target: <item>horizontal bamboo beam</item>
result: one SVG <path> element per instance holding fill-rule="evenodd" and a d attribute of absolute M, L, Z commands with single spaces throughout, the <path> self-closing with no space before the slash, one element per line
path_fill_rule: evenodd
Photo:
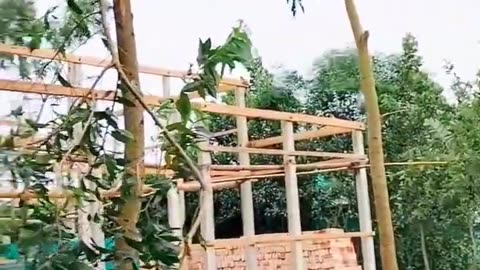
<path fill-rule="evenodd" d="M 274 149 L 255 148 L 237 147 L 212 146 L 211 146 L 201 148 L 202 151 L 217 152 L 240 153 L 260 154 L 269 155 L 279 155 L 302 156 L 318 157 L 331 158 L 341 158 L 366 159 L 367 157 L 361 154 L 345 153 L 325 152 L 303 151 L 290 151 Z"/>
<path fill-rule="evenodd" d="M 210 169 L 217 171 L 249 171 L 268 170 L 283 169 L 285 165 L 277 165 L 210 165 Z M 297 169 L 308 168 L 317 168 L 325 164 L 336 164 L 346 162 L 364 164 L 369 160 L 365 159 L 347 159 L 343 158 L 341 159 L 333 159 L 324 161 L 305 164 L 297 164 Z"/>
<path fill-rule="evenodd" d="M 238 186 L 243 182 L 249 180 L 252 182 L 256 182 L 261 179 L 270 178 L 285 177 L 285 172 L 280 172 L 280 173 L 260 175 L 241 176 L 237 177 L 232 177 L 228 179 L 221 179 L 212 183 L 213 190 L 217 190 L 230 188 L 234 188 Z M 348 170 L 353 168 L 345 166 L 346 167 L 340 167 L 328 169 L 317 169 L 309 171 L 305 171 L 297 172 L 296 175 L 304 175 L 324 173 L 331 172 L 343 171 Z M 184 191 L 189 192 L 195 192 L 200 190 L 200 184 L 196 181 L 190 181 L 185 183 L 177 184 L 177 188 Z"/>
<path fill-rule="evenodd" d="M 306 115 L 268 110 L 248 108 L 241 108 L 222 104 L 204 103 L 192 102 L 194 106 L 204 112 L 237 116 L 243 116 L 251 118 L 259 118 L 271 120 L 300 122 L 318 125 L 334 126 L 352 129 L 358 129 L 362 130 L 366 127 L 363 123 L 333 118 Z M 97 90 L 91 91 L 87 88 L 69 87 L 64 87 L 59 85 L 25 82 L 10 80 L 0 80 L 0 91 L 7 91 L 37 94 L 51 95 L 67 97 L 87 97 L 94 95 L 96 100 L 113 100 L 116 91 L 101 91 Z M 161 102 L 167 100 L 166 98 L 150 95 L 144 95 L 144 101 L 151 106 L 159 106 Z M 174 99 L 174 96 L 169 99 Z"/>
<path fill-rule="evenodd" d="M 12 80 L 0 79 L 0 91 L 7 91 L 24 93 L 49 95 L 53 96 L 70 97 L 81 97 L 79 98 L 88 97 L 93 94 L 96 100 L 103 100 L 112 101 L 115 95 L 116 90 L 96 90 L 90 91 L 90 88 L 72 87 L 65 87 L 60 85 L 37 83 Z M 171 99 L 175 100 L 179 98 L 179 96 L 161 97 L 150 95 L 145 95 L 144 98 L 147 104 L 157 106 L 161 104 L 161 102 Z M 218 89 L 219 92 L 227 91 L 231 88 L 220 87 Z M 198 98 L 198 94 L 194 93 L 189 93 L 190 98 Z"/>
<path fill-rule="evenodd" d="M 301 132 L 294 134 L 294 141 L 299 141 L 330 136 L 340 134 L 348 133 L 353 130 L 339 127 L 335 127 L 327 126 L 328 127 L 323 127 L 319 129 Z M 268 138 L 252 141 L 249 142 L 249 147 L 260 148 L 279 144 L 283 144 L 283 136 L 277 136 L 275 137 Z"/>
<path fill-rule="evenodd" d="M 30 191 L 0 191 L 0 199 L 19 199 L 27 201 L 33 199 L 42 197 L 37 193 Z M 48 192 L 47 195 L 50 199 L 59 199 L 73 197 L 74 193 L 68 190 L 54 190 Z M 113 198 L 120 197 L 121 193 L 118 191 L 106 191 L 104 190 L 99 192 L 102 198 Z M 148 186 L 144 186 L 143 191 L 143 196 L 150 194 L 156 190 Z"/>
<path fill-rule="evenodd" d="M 250 171 L 215 171 L 215 173 L 211 174 L 212 178 L 211 181 L 214 182 L 222 181 L 224 179 L 228 179 L 232 177 L 255 176 L 256 176 L 279 173 L 283 172 L 283 170 L 281 169 L 275 169 L 273 170 Z M 212 177 L 215 176 L 217 177 Z"/>
<path fill-rule="evenodd" d="M 225 115 L 238 116 L 243 116 L 249 118 L 257 118 L 281 121 L 287 121 L 312 124 L 326 126 L 340 127 L 353 130 L 365 130 L 365 124 L 358 122 L 334 118 L 332 117 L 322 117 L 310 115 L 293 113 L 251 108 L 244 108 L 228 105 L 209 103 L 197 103 L 196 106 L 203 111 Z"/>
<path fill-rule="evenodd" d="M 37 49 L 32 51 L 28 48 L 17 46 L 4 44 L 0 44 L 0 53 L 40 59 L 44 59 L 61 61 L 98 67 L 106 67 L 111 64 L 111 60 L 94 57 L 84 56 L 78 56 L 71 54 L 64 55 L 54 50 L 44 49 Z M 139 65 L 139 73 L 163 76 L 167 77 L 184 78 L 195 77 L 199 75 L 195 74 L 191 74 L 187 71 L 172 70 L 149 66 Z M 221 86 L 229 86 L 248 87 L 248 83 L 243 80 L 228 78 L 223 78 L 221 82 Z M 230 90 L 234 90 L 234 88 L 230 88 Z"/>
<path fill-rule="evenodd" d="M 242 246 L 261 245 L 279 243 L 286 243 L 296 241 L 307 241 L 322 240 L 337 239 L 354 238 L 358 238 L 373 237 L 375 233 L 371 232 L 345 232 L 343 233 L 314 233 L 304 234 L 296 236 L 292 235 L 266 235 L 250 236 L 248 237 L 244 236 L 239 238 L 231 239 L 221 239 L 207 242 L 206 246 L 217 248 L 221 247 Z"/>

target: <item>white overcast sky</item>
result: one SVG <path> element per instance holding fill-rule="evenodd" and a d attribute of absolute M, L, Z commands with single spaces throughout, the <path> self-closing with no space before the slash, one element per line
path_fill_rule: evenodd
<path fill-rule="evenodd" d="M 254 45 L 269 67 L 280 65 L 306 73 L 313 60 L 327 50 L 334 48 L 341 48 L 352 44 L 352 37 L 344 6 L 344 0 L 304 0 L 305 13 L 293 18 L 285 0 L 132 0 L 139 61 L 144 64 L 180 69 L 184 69 L 195 60 L 198 38 L 210 37 L 218 44 L 224 40 L 237 20 L 241 19 L 250 27 Z M 480 0 L 356 0 L 358 9 L 365 29 L 369 29 L 371 34 L 370 45 L 372 50 L 387 53 L 400 51 L 402 37 L 408 32 L 413 33 L 419 40 L 421 54 L 424 58 L 427 69 L 445 83 L 442 67 L 444 60 L 451 60 L 456 64 L 457 70 L 465 78 L 472 78 L 478 69 L 480 61 L 480 30 L 478 18 L 480 11 Z M 88 46 L 82 50 L 83 54 L 102 55 L 101 44 L 97 46 Z M 42 8 L 48 6 L 53 2 L 63 0 L 37 0 Z"/>

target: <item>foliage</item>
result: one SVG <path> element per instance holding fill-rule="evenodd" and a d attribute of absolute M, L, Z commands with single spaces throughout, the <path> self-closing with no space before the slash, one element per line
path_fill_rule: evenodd
<path fill-rule="evenodd" d="M 68 49 L 74 49 L 85 43 L 96 35 L 100 31 L 99 22 L 100 15 L 96 0 L 89 0 L 67 1 L 67 8 L 61 5 L 53 6 L 38 18 L 35 7 L 35 1 L 29 0 L 0 0 L 0 14 L 2 19 L 0 21 L 0 42 L 7 44 L 23 46 L 27 47 L 33 50 L 40 48 L 52 48 L 58 51 L 59 54 L 65 54 Z M 19 57 L 18 62 L 10 55 L 2 55 L 0 68 L 18 68 L 21 79 L 31 79 L 31 72 L 41 78 L 45 78 L 48 72 L 58 72 L 62 68 L 49 60 L 28 60 L 24 57 Z"/>

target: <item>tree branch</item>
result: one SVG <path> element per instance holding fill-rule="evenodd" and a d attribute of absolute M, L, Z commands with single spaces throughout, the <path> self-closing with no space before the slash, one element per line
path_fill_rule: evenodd
<path fill-rule="evenodd" d="M 205 179 L 193 160 L 188 155 L 183 148 L 179 145 L 168 131 L 163 125 L 160 120 L 144 101 L 138 89 L 138 87 L 131 82 L 126 75 L 121 65 L 119 58 L 117 49 L 110 35 L 110 29 L 107 18 L 108 4 L 105 0 L 100 0 L 100 5 L 103 31 L 104 31 L 106 45 L 112 57 L 112 62 L 115 66 L 122 82 L 124 82 L 128 89 L 143 108 L 151 117 L 160 129 L 160 133 L 165 136 L 168 142 L 173 145 L 184 159 L 191 170 L 195 178 L 199 181 L 201 190 L 212 190 L 211 184 L 207 181 Z M 191 243 L 193 236 L 198 229 L 202 217 L 204 212 L 204 203 L 200 203 L 200 207 L 198 214 L 183 243 L 185 244 L 181 258 L 181 265 L 183 265 Z M 207 197 L 201 196 L 200 201 Z"/>
<path fill-rule="evenodd" d="M 101 0 L 101 11 L 105 36 L 107 42 L 108 48 L 112 56 L 112 62 L 115 66 L 118 72 L 121 79 L 126 85 L 129 91 L 133 94 L 135 98 L 141 105 L 145 111 L 149 114 L 156 124 L 160 129 L 161 134 L 178 150 L 180 154 L 186 161 L 188 166 L 192 171 L 194 175 L 200 183 L 202 189 L 206 189 L 209 185 L 209 184 L 204 178 L 192 159 L 188 155 L 185 151 L 175 140 L 152 110 L 147 105 L 140 94 L 136 85 L 129 81 L 121 65 L 116 48 L 109 34 L 109 29 L 107 21 L 107 14 L 108 6 L 105 2 L 105 0 Z"/>

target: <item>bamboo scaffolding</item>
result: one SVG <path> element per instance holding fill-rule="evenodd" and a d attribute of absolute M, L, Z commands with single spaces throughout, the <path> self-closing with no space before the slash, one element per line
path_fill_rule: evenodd
<path fill-rule="evenodd" d="M 201 148 L 202 151 L 217 152 L 240 153 L 244 152 L 245 153 L 255 154 L 274 155 L 284 155 L 301 156 L 320 157 L 327 158 L 331 157 L 344 158 L 350 158 L 365 159 L 366 157 L 365 155 L 349 153 L 320 152 L 306 151 L 292 151 L 272 149 L 255 148 L 239 147 L 210 146 Z"/>
<path fill-rule="evenodd" d="M 254 179 L 251 182 L 255 182 L 263 178 L 271 178 L 284 176 L 284 173 L 275 173 L 273 174 L 258 174 L 241 176 L 222 179 L 218 179 L 212 182 L 212 186 L 214 190 L 218 190 L 228 188 L 232 188 L 238 186 L 242 180 Z M 364 165 L 343 166 L 327 169 L 318 169 L 307 171 L 303 171 L 297 172 L 297 175 L 304 175 L 322 173 L 333 172 L 345 170 L 351 170 L 361 168 L 368 168 L 370 164 L 362 164 Z M 385 163 L 386 166 L 419 166 L 442 165 L 447 165 L 448 161 L 421 161 L 417 162 L 399 162 Z M 194 192 L 199 190 L 199 184 L 195 181 L 191 181 L 186 183 L 176 184 L 179 190 Z M 23 192 L 11 191 L 6 192 L 4 191 L 0 191 L 0 199 L 14 199 L 19 198 Z M 66 196 L 56 192 L 52 192 L 52 198 L 63 198 Z M 115 193 L 110 193 L 105 195 L 107 199 L 110 196 L 119 196 Z M 268 165 L 256 165 L 259 166 L 270 166 Z M 172 181 L 177 182 L 174 178 Z M 307 166 L 311 164 L 303 164 Z M 148 186 L 146 190 L 150 190 Z M 256 166 L 255 164 L 250 166 Z"/>
<path fill-rule="evenodd" d="M 239 246 L 246 247 L 250 269 L 254 269 L 257 261 L 255 245 L 287 242 L 292 244 L 292 266 L 302 270 L 304 264 L 302 242 L 320 240 L 348 238 L 361 238 L 363 242 L 370 241 L 374 234 L 364 225 L 361 232 L 337 233 L 308 232 L 302 234 L 300 222 L 300 208 L 298 197 L 297 176 L 342 171 L 363 171 L 370 167 L 367 156 L 354 144 L 354 153 L 339 153 L 312 151 L 296 151 L 294 142 L 350 133 L 360 136 L 365 128 L 365 123 L 340 119 L 244 107 L 244 95 L 248 85 L 245 80 L 223 79 L 216 90 L 220 93 L 235 90 L 237 106 L 202 102 L 192 102 L 193 107 L 203 112 L 236 117 L 238 128 L 214 133 L 213 138 L 233 134 L 237 135 L 239 147 L 212 146 L 205 142 L 202 143 L 199 162 L 204 177 L 210 180 L 212 189 L 201 191 L 207 196 L 205 214 L 201 219 L 202 234 L 207 243 L 205 262 L 208 269 L 216 269 L 216 259 L 215 248 L 226 246 Z M 266 235 L 256 236 L 254 230 L 251 184 L 266 178 L 285 177 L 289 226 L 289 235 Z M 214 190 L 240 187 L 242 192 L 242 217 L 245 236 L 238 239 L 229 239 L 215 240 L 213 198 Z M 106 91 L 39 83 L 35 83 L 0 79 L 0 91 L 4 91 L 71 98 L 82 98 L 109 101 L 113 101 L 118 90 Z M 194 180 L 186 182 L 182 179 L 172 179 L 176 173 L 167 167 L 154 164 L 146 164 L 146 173 L 165 175 L 177 186 L 170 191 L 169 209 L 174 213 L 169 219 L 176 227 L 183 223 L 185 206 L 181 199 L 185 191 L 196 192 L 200 190 L 200 183 Z M 0 44 L 0 53 L 60 61 L 97 67 L 106 67 L 110 65 L 110 59 L 77 56 L 70 54 L 63 55 L 51 50 L 30 50 L 22 47 Z M 167 101 L 178 99 L 178 96 L 171 96 L 169 78 L 193 78 L 199 75 L 188 72 L 171 70 L 147 66 L 140 66 L 140 73 L 162 76 L 164 96 L 144 95 L 144 102 L 150 106 L 158 106 Z M 263 119 L 282 122 L 282 135 L 248 142 L 247 119 Z M 34 202 L 45 195 L 54 200 L 73 199 L 75 194 L 69 190 L 51 190 L 44 194 L 39 194 L 27 189 L 26 191 L 0 191 L 0 198 Z M 280 155 L 284 157 L 284 165 L 250 165 L 249 154 Z M 240 165 L 211 165 L 211 152 L 238 153 Z M 416 162 L 394 162 L 384 164 L 391 166 L 423 166 L 448 164 L 443 161 L 418 161 Z M 86 166 L 87 157 L 77 156 L 65 163 L 65 168 L 60 168 L 60 179 L 64 170 L 69 170 L 75 162 Z M 323 161 L 304 164 L 296 164 L 295 156 L 308 156 L 327 159 Z M 100 196 L 105 199 L 119 197 L 121 194 L 118 187 L 111 190 L 99 190 Z M 38 145 L 33 144 L 26 139 L 18 142 L 26 149 L 17 149 L 20 153 L 38 149 Z M 294 123 L 314 125 L 317 129 L 293 133 Z M 157 190 L 145 185 L 140 196 L 149 196 Z M 0 120 L 0 125 L 9 125 L 22 124 L 12 120 Z M 282 149 L 265 149 L 265 147 L 281 145 Z M 368 219 L 363 218 L 363 224 L 372 222 Z M 369 204 L 368 195 L 362 204 Z M 190 98 L 196 98 L 199 94 L 190 94 Z"/>
<path fill-rule="evenodd" d="M 336 127 L 325 127 L 318 129 L 309 131 L 305 131 L 294 134 L 294 140 L 299 141 L 312 139 L 326 137 L 334 135 L 343 134 L 351 132 L 351 129 L 342 128 Z M 283 136 L 275 136 L 277 137 L 272 137 L 264 139 L 257 140 L 249 142 L 248 146 L 254 148 L 259 148 L 281 144 L 283 143 Z"/>
<path fill-rule="evenodd" d="M 252 182 L 256 182 L 262 179 L 267 178 L 271 178 L 284 177 L 285 175 L 283 171 L 278 173 L 268 174 L 258 174 L 241 176 L 226 178 L 227 177 L 216 180 L 212 179 L 212 186 L 214 190 L 218 190 L 230 188 L 235 188 L 244 181 L 248 180 L 252 180 Z M 365 164 L 355 165 L 355 162 L 345 163 L 345 165 L 350 164 L 352 165 L 348 166 L 340 166 L 343 164 L 339 163 L 337 167 L 321 169 L 316 169 L 304 171 L 300 171 L 295 174 L 299 175 L 304 175 L 324 173 L 333 172 L 353 170 L 363 168 L 368 168 L 371 166 L 369 164 Z M 419 162 L 401 162 L 385 163 L 386 166 L 413 166 L 446 165 L 449 163 L 445 161 L 421 161 Z M 177 185 L 178 189 L 183 190 L 189 192 L 193 192 L 198 191 L 200 187 L 198 183 L 193 181 L 183 183 Z M 271 165 L 250 165 L 253 166 L 271 166 Z M 309 164 L 300 164 L 303 165 L 311 165 Z M 279 165 L 272 165 L 275 166 Z"/>
<path fill-rule="evenodd" d="M 4 44 L 0 44 L 0 53 L 40 59 L 44 59 L 61 61 L 103 68 L 108 67 L 111 63 L 111 59 L 86 56 L 79 56 L 71 54 L 63 54 L 53 50 L 43 49 L 37 49 L 32 51 L 31 49 L 24 47 Z M 139 72 L 145 74 L 157 75 L 161 76 L 179 78 L 194 78 L 199 75 L 188 71 L 172 70 L 149 66 L 143 65 L 139 65 Z M 223 78 L 221 82 L 221 86 L 230 86 L 229 90 L 234 90 L 236 86 L 248 87 L 248 83 L 244 80 L 229 78 Z"/>
<path fill-rule="evenodd" d="M 299 114 L 269 110 L 248 108 L 242 108 L 221 104 L 198 102 L 191 102 L 194 107 L 204 112 L 234 116 L 243 116 L 249 118 L 259 118 L 269 120 L 284 121 L 288 121 L 318 125 L 347 128 L 354 130 L 362 130 L 366 127 L 363 123 L 333 118 Z M 116 90 L 107 91 L 99 90 L 89 91 L 91 89 L 75 87 L 65 87 L 58 85 L 24 82 L 0 79 L 0 91 L 6 91 L 57 96 L 68 97 L 90 98 L 93 94 L 96 100 L 113 101 Z M 159 106 L 164 101 L 175 99 L 175 97 L 167 98 L 150 95 L 145 95 L 143 98 L 146 104 L 153 106 Z"/>
<path fill-rule="evenodd" d="M 296 171 L 305 171 L 319 169 L 328 169 L 340 167 L 351 167 L 355 165 L 362 164 L 366 163 L 366 160 L 349 160 L 337 159 L 335 160 L 318 162 L 314 163 L 306 164 L 297 164 Z M 284 171 L 284 165 L 271 165 L 275 169 L 255 170 L 221 171 L 216 171 L 215 175 L 224 172 L 223 176 L 232 176 L 236 177 L 249 176 L 253 176 L 266 175 L 280 173 Z M 230 177 L 216 177 L 212 178 L 212 182 L 216 182 L 220 181 L 224 179 L 230 179 Z"/>
<path fill-rule="evenodd" d="M 283 169 L 285 165 L 211 165 L 211 170 L 222 171 L 249 171 L 268 170 Z M 306 168 L 304 169 L 313 168 L 322 168 L 322 165 L 342 163 L 350 162 L 351 163 L 364 163 L 368 161 L 367 159 L 333 159 L 325 161 L 317 162 L 306 164 L 297 164 L 297 169 L 302 170 L 300 169 Z"/>

